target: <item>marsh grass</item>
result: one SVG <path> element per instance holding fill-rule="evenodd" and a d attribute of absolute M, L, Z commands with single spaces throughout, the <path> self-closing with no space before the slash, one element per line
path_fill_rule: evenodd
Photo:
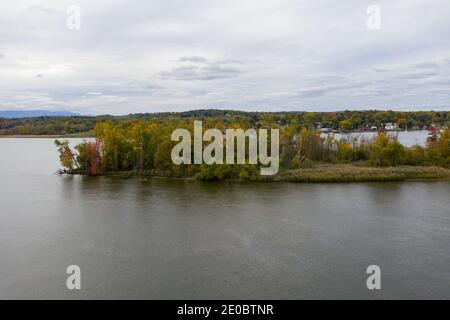
<path fill-rule="evenodd" d="M 450 179 L 450 169 L 432 166 L 408 166 L 386 167 L 367 167 L 348 165 L 322 165 L 315 168 L 307 169 L 301 169 L 285 171 L 281 176 L 283 180 L 294 182 L 369 182 L 373 181 L 384 182 L 396 181 L 415 180 L 446 179 Z"/>

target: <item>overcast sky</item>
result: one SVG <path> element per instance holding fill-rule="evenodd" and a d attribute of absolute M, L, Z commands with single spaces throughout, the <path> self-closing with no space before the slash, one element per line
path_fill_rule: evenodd
<path fill-rule="evenodd" d="M 370 108 L 402 110 L 430 109 L 450 110 L 450 0 L 348 0 L 344 1 L 302 0 L 169 0 L 147 1 L 138 0 L 34 1 L 15 0 L 0 2 L 0 109 L 33 109 L 66 110 L 89 114 L 125 114 L 137 112 L 173 111 L 209 108 L 274 111 L 279 110 L 298 110 L 321 111 Z M 368 5 L 378 5 L 381 13 L 381 29 L 368 29 Z M 81 10 L 80 30 L 67 28 L 67 19 L 73 28 L 73 15 L 66 13 L 69 5 L 77 5 Z"/>

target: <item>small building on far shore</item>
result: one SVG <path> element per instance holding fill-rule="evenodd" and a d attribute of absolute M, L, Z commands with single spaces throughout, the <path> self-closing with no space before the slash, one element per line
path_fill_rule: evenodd
<path fill-rule="evenodd" d="M 396 123 L 386 123 L 385 125 L 385 129 L 388 130 L 398 130 L 399 128 Z"/>

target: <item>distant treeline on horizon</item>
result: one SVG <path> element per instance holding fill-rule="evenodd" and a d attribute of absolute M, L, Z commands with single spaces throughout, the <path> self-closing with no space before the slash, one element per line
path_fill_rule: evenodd
<path fill-rule="evenodd" d="M 395 124 L 399 129 L 415 130 L 426 129 L 432 125 L 450 127 L 450 111 L 384 111 L 376 110 L 325 112 L 292 111 L 276 112 L 251 112 L 228 110 L 205 109 L 179 112 L 140 113 L 123 116 L 100 115 L 96 116 L 48 116 L 17 118 L 0 118 L 0 135 L 73 135 L 90 133 L 98 122 L 111 121 L 115 123 L 129 123 L 140 120 L 153 120 L 159 122 L 186 120 L 193 120 L 216 121 L 226 125 L 239 125 L 244 128 L 268 127 L 272 124 L 310 128 L 326 128 L 345 131 L 369 129 L 375 127 L 380 128 L 389 123 Z"/>

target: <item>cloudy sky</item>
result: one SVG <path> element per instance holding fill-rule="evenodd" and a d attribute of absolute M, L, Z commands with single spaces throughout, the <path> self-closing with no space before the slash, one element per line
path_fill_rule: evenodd
<path fill-rule="evenodd" d="M 449 0 L 348 0 L 344 1 L 312 0 L 163 0 L 153 1 L 131 0 L 62 0 L 34 1 L 17 0 L 0 2 L 0 110 L 25 109 L 67 110 L 88 114 L 125 114 L 137 112 L 176 111 L 203 108 L 254 110 L 300 110 L 319 111 L 369 108 L 403 110 L 431 109 L 450 110 L 450 4 Z M 376 17 L 366 11 L 371 4 L 379 7 L 381 15 L 381 29 L 371 29 L 366 25 Z M 76 28 L 76 12 L 67 9 L 74 4 L 81 10 L 80 30 Z"/>

